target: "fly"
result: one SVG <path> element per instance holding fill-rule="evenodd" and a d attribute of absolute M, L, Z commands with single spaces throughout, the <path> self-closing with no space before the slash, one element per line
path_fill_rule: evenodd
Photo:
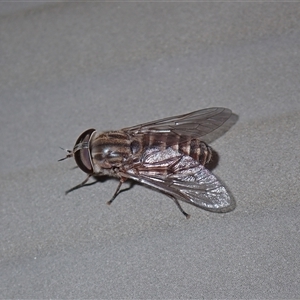
<path fill-rule="evenodd" d="M 231 117 L 231 109 L 217 107 L 200 110 L 186 114 L 162 119 L 114 131 L 99 132 L 94 129 L 85 130 L 78 138 L 72 151 L 67 149 L 68 154 L 63 160 L 73 156 L 79 168 L 87 174 L 87 178 L 83 182 L 67 191 L 66 194 L 86 184 L 91 176 L 111 176 L 119 178 L 119 184 L 112 198 L 106 203 L 111 204 L 118 194 L 121 186 L 127 179 L 131 179 L 161 191 L 173 199 L 176 205 L 186 218 L 191 217 L 182 208 L 179 201 L 183 201 L 203 209 L 214 212 L 226 212 L 234 209 L 235 203 L 225 188 L 213 174 L 203 166 L 211 160 L 212 150 L 201 138 L 205 139 L 211 133 L 224 124 Z"/>

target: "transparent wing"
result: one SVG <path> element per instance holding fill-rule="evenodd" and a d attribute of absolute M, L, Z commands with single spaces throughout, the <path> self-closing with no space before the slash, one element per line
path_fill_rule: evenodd
<path fill-rule="evenodd" d="M 141 163 L 137 169 L 129 169 L 126 174 L 121 175 L 130 178 L 159 190 L 178 200 L 183 201 L 209 211 L 218 212 L 226 212 L 234 209 L 235 203 L 228 193 L 225 188 L 213 174 L 204 167 L 189 156 L 183 155 L 171 148 L 161 151 L 155 151 L 155 149 L 150 149 L 146 150 L 141 160 Z"/>
<path fill-rule="evenodd" d="M 209 211 L 216 212 L 225 212 L 233 210 L 235 206 L 234 200 L 229 195 L 225 188 L 218 180 L 215 176 L 202 166 L 201 165 L 195 170 L 190 170 L 195 172 L 188 174 L 175 174 L 171 176 L 139 174 L 140 175 L 132 174 L 131 173 L 130 178 L 159 190 L 178 200 L 183 201 Z"/>
<path fill-rule="evenodd" d="M 122 129 L 124 131 L 133 136 L 141 134 L 158 133 L 169 133 L 177 135 L 181 135 L 193 137 L 197 137 L 204 136 L 222 126 L 225 121 L 229 119 L 232 113 L 229 109 L 225 108 L 218 107 L 214 108 L 209 108 L 193 112 L 186 114 L 162 119 Z"/>
<path fill-rule="evenodd" d="M 224 187 L 214 175 L 201 165 L 197 167 L 186 172 L 184 172 L 170 176 L 165 180 L 166 184 L 173 190 L 179 192 L 183 197 L 179 199 L 209 211 L 220 212 L 224 212 L 232 210 L 234 207 L 234 202 Z"/>

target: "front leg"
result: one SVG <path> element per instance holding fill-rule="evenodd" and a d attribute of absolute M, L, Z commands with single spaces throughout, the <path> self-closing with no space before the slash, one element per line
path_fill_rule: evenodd
<path fill-rule="evenodd" d="M 113 196 L 107 203 L 109 205 L 112 203 L 119 193 L 120 189 L 122 185 L 127 179 L 128 178 L 122 177 L 121 176 L 120 181 L 115 192 Z"/>

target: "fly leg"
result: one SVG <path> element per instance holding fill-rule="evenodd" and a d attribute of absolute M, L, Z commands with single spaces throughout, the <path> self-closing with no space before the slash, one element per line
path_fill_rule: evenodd
<path fill-rule="evenodd" d="M 119 193 L 120 191 L 120 189 L 122 185 L 126 180 L 128 178 L 124 178 L 122 176 L 115 192 L 113 196 L 107 203 L 109 205 L 112 203 Z"/>
<path fill-rule="evenodd" d="M 86 179 L 81 183 L 70 189 L 65 192 L 66 195 L 70 192 L 79 188 L 85 185 L 85 184 L 89 179 L 92 175 L 88 175 Z"/>
<path fill-rule="evenodd" d="M 191 218 L 190 217 L 190 215 L 185 212 L 176 198 L 170 195 L 169 195 L 173 200 L 179 209 L 186 218 L 187 219 Z"/>

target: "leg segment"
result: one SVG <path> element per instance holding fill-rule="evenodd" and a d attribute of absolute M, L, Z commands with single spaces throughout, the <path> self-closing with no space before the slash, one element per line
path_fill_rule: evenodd
<path fill-rule="evenodd" d="M 187 219 L 191 218 L 190 217 L 190 215 L 185 212 L 182 208 L 180 204 L 176 198 L 172 196 L 171 197 L 179 209 L 183 214 L 186 218 Z"/>
<path fill-rule="evenodd" d="M 113 196 L 107 203 L 109 205 L 112 203 L 119 193 L 121 186 L 126 180 L 128 178 L 124 178 L 122 176 L 115 192 Z"/>

